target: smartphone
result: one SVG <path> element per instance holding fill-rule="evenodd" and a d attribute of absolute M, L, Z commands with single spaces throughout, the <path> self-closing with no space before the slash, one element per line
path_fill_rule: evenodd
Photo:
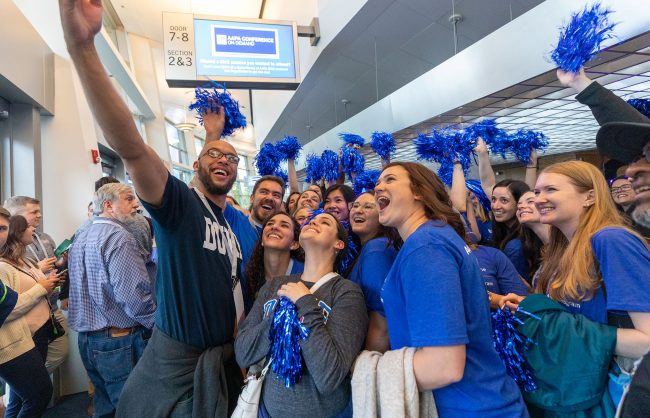
<path fill-rule="evenodd" d="M 62 276 L 66 274 L 68 270 L 69 269 L 65 269 L 57 273 L 57 276 L 61 277 Z"/>

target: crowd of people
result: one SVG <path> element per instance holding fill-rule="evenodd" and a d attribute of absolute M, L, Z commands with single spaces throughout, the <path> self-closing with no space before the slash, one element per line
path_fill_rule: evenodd
<path fill-rule="evenodd" d="M 397 416 L 483 417 L 613 417 L 615 412 L 626 418 L 647 416 L 650 404 L 650 233 L 650 120 L 581 72 L 574 74 L 558 71 L 559 82 L 577 92 L 576 100 L 590 107 L 601 127 L 595 140 L 602 153 L 627 165 L 625 173 L 608 180 L 596 165 L 570 160 L 538 170 L 539 159 L 532 149 L 524 180 L 496 180 L 484 142 L 477 142 L 480 187 L 469 188 L 460 163 L 455 165 L 451 187 L 447 188 L 433 171 L 416 162 L 385 161 L 374 188 L 357 194 L 340 179 L 332 184 L 311 184 L 301 192 L 293 161 L 289 161 L 289 185 L 277 176 L 262 176 L 253 187 L 250 208 L 243 208 L 229 194 L 236 178 L 239 158 L 233 145 L 219 139 L 225 123 L 224 113 L 218 106 L 202 115 L 208 138 L 194 165 L 195 176 L 189 185 L 171 175 L 155 152 L 142 141 L 128 110 L 100 61 L 92 41 L 101 27 L 101 5 L 61 0 L 61 15 L 67 46 L 99 125 L 129 172 L 133 186 L 105 177 L 96 182 L 88 220 L 75 231 L 68 248 L 40 230 L 40 202 L 33 197 L 11 196 L 0 209 L 0 376 L 10 388 L 6 417 L 40 417 L 53 394 L 50 376 L 68 355 L 68 329 L 78 332 L 78 348 L 94 394 L 94 417 L 227 417 L 235 410 L 246 374 L 265 369 L 257 417 L 345 417 L 395 413 L 395 404 L 404 408 Z M 553 385 L 542 384 L 547 374 L 539 373 L 536 396 L 529 396 L 495 346 L 491 313 L 532 311 L 540 322 L 535 348 L 545 354 L 529 359 L 533 370 L 554 370 Z M 302 373 L 293 386 L 278 378 L 270 356 L 275 315 L 284 297 L 291 302 L 308 336 L 299 342 Z M 582 355 L 603 373 L 586 375 L 573 371 Z M 420 401 L 404 388 L 410 380 L 413 391 L 428 394 L 431 403 Z M 572 342 L 559 350 L 555 341 Z M 387 397 L 392 409 L 383 410 Z"/>

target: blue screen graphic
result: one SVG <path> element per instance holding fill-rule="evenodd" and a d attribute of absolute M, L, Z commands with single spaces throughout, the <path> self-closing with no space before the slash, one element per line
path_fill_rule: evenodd
<path fill-rule="evenodd" d="M 267 24 L 195 19 L 194 23 L 197 76 L 227 77 L 276 78 L 296 78 L 295 58 L 292 26 Z"/>

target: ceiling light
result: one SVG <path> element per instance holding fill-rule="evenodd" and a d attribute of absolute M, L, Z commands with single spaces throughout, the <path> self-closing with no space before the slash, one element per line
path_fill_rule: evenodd
<path fill-rule="evenodd" d="M 196 126 L 196 124 L 188 122 L 182 122 L 184 123 L 179 123 L 174 126 L 179 130 L 186 132 L 194 130 L 194 129 Z"/>

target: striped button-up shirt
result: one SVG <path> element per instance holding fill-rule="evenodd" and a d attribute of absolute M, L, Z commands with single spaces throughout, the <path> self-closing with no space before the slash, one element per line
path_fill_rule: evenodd
<path fill-rule="evenodd" d="M 69 323 L 71 328 L 78 332 L 94 331 L 110 327 L 127 328 L 140 325 L 150 329 L 153 325 L 156 306 L 152 282 L 147 273 L 144 259 L 132 234 L 118 221 L 102 217 L 95 217 L 91 226 L 82 231 L 76 236 L 69 253 L 70 300 L 69 305 Z"/>

